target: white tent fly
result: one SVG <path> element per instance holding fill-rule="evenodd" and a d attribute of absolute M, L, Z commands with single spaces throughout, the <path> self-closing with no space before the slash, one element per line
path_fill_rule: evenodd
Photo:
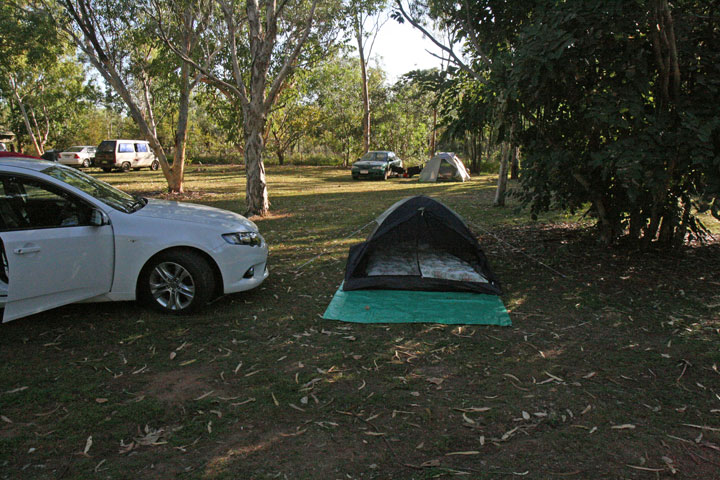
<path fill-rule="evenodd" d="M 420 174 L 419 182 L 435 182 L 439 180 L 444 180 L 465 181 L 470 180 L 470 175 L 462 162 L 453 152 L 440 152 L 433 157 L 428 161 Z"/>

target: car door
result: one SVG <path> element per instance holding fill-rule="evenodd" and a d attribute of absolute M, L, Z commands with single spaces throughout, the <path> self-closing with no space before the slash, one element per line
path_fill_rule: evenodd
<path fill-rule="evenodd" d="M 148 144 L 143 142 L 135 143 L 136 156 L 138 160 L 137 164 L 133 166 L 141 167 L 145 167 L 149 166 L 152 162 L 151 158 L 151 154 L 148 147 Z"/>
<path fill-rule="evenodd" d="M 13 174 L 0 174 L 0 239 L 7 263 L 7 294 L 3 317 L 3 323 L 9 321 L 63 305 L 94 297 L 108 292 L 111 288 L 114 263 L 114 239 L 111 225 L 92 226 L 91 221 L 94 211 L 92 205 L 66 191 L 43 180 Z"/>

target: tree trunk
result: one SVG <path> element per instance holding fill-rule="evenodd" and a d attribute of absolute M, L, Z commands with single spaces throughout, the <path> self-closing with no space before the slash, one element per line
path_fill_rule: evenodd
<path fill-rule="evenodd" d="M 244 156 L 246 168 L 246 211 L 245 215 L 249 217 L 255 215 L 266 216 L 269 212 L 269 202 L 264 163 L 262 159 L 262 155 L 264 148 L 263 134 L 265 129 L 266 118 L 262 109 L 263 98 L 261 97 L 254 100 L 244 112 L 244 131 L 245 143 Z"/>
<path fill-rule="evenodd" d="M 181 69 L 181 79 L 179 105 L 176 137 L 175 135 L 174 158 L 170 177 L 168 178 L 169 190 L 175 192 L 182 193 L 184 190 L 183 186 L 187 136 L 187 129 L 189 113 L 189 103 L 191 91 L 190 76 L 190 66 L 186 62 L 182 62 Z"/>
<path fill-rule="evenodd" d="M 433 107 L 433 116 L 432 129 L 430 138 L 429 155 L 431 157 L 435 155 L 436 145 L 436 139 L 437 117 L 437 107 Z"/>
<path fill-rule="evenodd" d="M 370 130 L 371 126 L 370 113 L 369 90 L 368 83 L 367 66 L 360 27 L 358 23 L 359 21 L 356 17 L 355 33 L 358 46 L 359 59 L 361 68 L 361 83 L 363 110 L 363 153 L 367 153 L 370 145 Z"/>
<path fill-rule="evenodd" d="M 500 166 L 499 168 L 498 181 L 494 201 L 494 206 L 505 206 L 505 195 L 507 187 L 508 165 L 508 157 L 510 153 L 510 148 L 509 144 L 505 144 L 502 148 Z"/>
<path fill-rule="evenodd" d="M 23 118 L 24 123 L 28 134 L 33 143 L 39 157 L 44 153 L 42 148 L 39 144 L 36 136 L 32 127 L 24 104 L 19 94 L 17 84 L 13 76 L 11 74 L 10 78 L 10 82 L 16 102 Z"/>
<path fill-rule="evenodd" d="M 505 206 L 505 197 L 507 186 L 508 169 L 513 148 L 510 142 L 513 140 L 515 126 L 514 121 L 511 125 L 509 135 L 509 141 L 504 143 L 501 155 L 501 160 L 499 170 L 498 184 L 494 201 L 495 206 Z"/>
<path fill-rule="evenodd" d="M 519 176 L 519 159 L 520 147 L 516 146 L 513 150 L 510 178 L 513 180 L 517 180 Z"/>

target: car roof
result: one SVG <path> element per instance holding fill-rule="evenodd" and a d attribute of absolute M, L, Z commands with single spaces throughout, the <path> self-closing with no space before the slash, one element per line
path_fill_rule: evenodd
<path fill-rule="evenodd" d="M 38 158 L 11 152 L 0 152 L 0 166 L 6 166 L 17 167 L 37 171 L 41 171 L 50 166 L 58 166 L 58 164 L 54 162 L 43 160 Z"/>
<path fill-rule="evenodd" d="M 149 143 L 148 141 L 144 140 L 123 139 L 122 139 L 110 139 L 102 141 L 113 141 L 118 142 L 116 141 L 129 142 L 138 142 Z"/>

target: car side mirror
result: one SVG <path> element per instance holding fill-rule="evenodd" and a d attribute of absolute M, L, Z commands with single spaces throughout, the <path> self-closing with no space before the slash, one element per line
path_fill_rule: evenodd
<path fill-rule="evenodd" d="M 106 213 L 101 210 L 97 209 L 93 209 L 91 213 L 90 220 L 90 225 L 98 227 L 108 225 L 110 224 L 110 220 Z"/>

